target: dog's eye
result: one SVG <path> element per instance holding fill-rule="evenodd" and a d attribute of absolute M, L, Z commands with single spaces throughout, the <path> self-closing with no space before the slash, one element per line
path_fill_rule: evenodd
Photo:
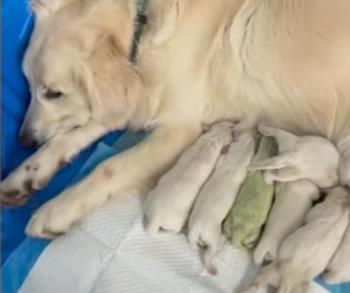
<path fill-rule="evenodd" d="M 64 95 L 63 94 L 62 92 L 57 90 L 47 89 L 47 91 L 45 93 L 45 97 L 48 99 L 55 99 L 60 98 Z"/>

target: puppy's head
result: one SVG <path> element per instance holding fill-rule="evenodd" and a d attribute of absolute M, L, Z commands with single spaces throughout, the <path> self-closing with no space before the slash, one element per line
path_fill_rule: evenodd
<path fill-rule="evenodd" d="M 35 27 L 23 63 L 23 70 L 30 84 L 31 96 L 31 102 L 20 132 L 21 141 L 27 145 L 40 145 L 46 142 L 56 135 L 67 132 L 75 128 L 83 126 L 92 120 L 96 121 L 106 126 L 110 130 L 125 127 L 130 121 L 139 103 L 142 91 L 141 83 L 133 67 L 128 60 L 128 56 L 133 37 L 134 1 L 82 0 L 35 0 L 31 2 L 35 17 Z"/>

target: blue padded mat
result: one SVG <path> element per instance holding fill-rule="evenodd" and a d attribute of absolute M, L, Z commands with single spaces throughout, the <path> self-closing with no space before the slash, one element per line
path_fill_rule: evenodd
<path fill-rule="evenodd" d="M 21 71 L 21 63 L 24 51 L 27 45 L 33 24 L 33 19 L 28 10 L 27 5 L 27 0 L 2 0 L 2 33 L 3 37 L 2 48 L 2 62 L 1 79 L 2 83 L 1 126 L 1 178 L 5 177 L 25 159 L 34 150 L 25 148 L 18 143 L 17 135 L 27 106 L 29 101 L 29 95 L 27 83 Z M 37 193 L 26 206 L 15 209 L 2 209 L 1 218 L 2 237 L 1 238 L 1 257 L 2 264 L 10 255 L 22 242 L 25 238 L 24 229 L 27 222 L 30 216 L 41 204 L 57 194 L 75 177 L 87 159 L 96 148 L 96 142 L 76 158 L 73 163 L 62 170 L 56 175 L 45 190 Z M 18 262 L 18 267 L 35 260 L 29 255 L 14 254 L 12 258 L 12 264 Z M 27 239 L 22 245 L 33 251 L 43 249 L 45 241 L 32 242 Z M 346 284 L 347 285 L 327 287 L 334 293 L 350 293 L 350 285 Z M 102 140 L 108 144 L 112 143 L 120 136 L 121 132 L 118 132 L 105 136 Z M 9 274 L 15 278 L 18 271 L 10 269 Z"/>

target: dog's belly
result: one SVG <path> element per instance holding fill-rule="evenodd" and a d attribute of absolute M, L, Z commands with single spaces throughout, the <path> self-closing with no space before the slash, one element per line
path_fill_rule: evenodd
<path fill-rule="evenodd" d="M 156 57 L 152 56 L 151 68 L 148 72 L 159 72 L 155 76 L 158 92 L 149 95 L 161 101 L 162 108 L 156 114 L 159 121 L 167 121 L 169 114 L 183 120 L 186 116 L 207 123 L 227 118 L 238 119 L 248 117 L 264 120 L 272 126 L 282 128 L 300 134 L 318 134 L 336 141 L 345 136 L 350 128 L 350 49 L 350 2 L 346 0 L 323 1 L 319 0 L 222 0 L 213 8 L 208 0 L 193 0 L 188 2 L 175 33 Z M 153 63 L 162 64 L 156 68 Z"/>
<path fill-rule="evenodd" d="M 244 115 L 256 117 L 262 119 L 276 127 L 282 128 L 302 134 L 319 134 L 336 141 L 345 136 L 350 128 L 350 69 L 350 14 L 343 11 L 350 11 L 350 4 L 342 0 L 337 0 L 333 3 L 315 0 L 307 1 L 302 5 L 295 3 L 294 7 L 268 0 L 264 1 L 248 0 L 237 15 L 230 36 L 234 66 L 233 70 L 228 70 L 233 76 L 231 85 L 228 89 L 231 98 L 224 101 L 231 103 L 223 108 L 229 108 L 235 115 L 239 112 Z"/>

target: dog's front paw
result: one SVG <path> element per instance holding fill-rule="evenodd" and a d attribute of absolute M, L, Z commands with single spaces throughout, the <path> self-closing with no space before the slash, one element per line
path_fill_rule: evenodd
<path fill-rule="evenodd" d="M 58 160 L 54 157 L 50 157 L 48 152 L 39 152 L 28 159 L 12 173 L 2 182 L 0 184 L 0 200 L 2 205 L 7 206 L 18 206 L 26 203 L 32 193 L 45 187 L 58 168 L 64 165 L 66 161 L 64 159 Z"/>
<path fill-rule="evenodd" d="M 22 205 L 26 203 L 29 198 L 30 192 L 25 188 L 20 187 L 10 183 L 6 181 L 0 183 L 0 201 L 2 206 L 7 207 L 13 207 Z M 27 185 L 29 186 L 32 184 L 28 180 Z"/>
<path fill-rule="evenodd" d="M 27 166 L 22 166 L 5 179 L 0 185 L 0 196 L 1 204 L 5 206 L 18 206 L 24 204 L 28 200 L 30 196 L 34 191 L 42 188 L 46 184 L 43 180 L 35 176 L 38 170 L 38 166 L 25 165 Z"/>
<path fill-rule="evenodd" d="M 76 200 L 67 193 L 61 195 L 45 204 L 33 215 L 26 228 L 26 233 L 32 237 L 45 238 L 51 239 L 63 234 L 67 232 L 72 226 L 76 222 L 83 216 L 81 202 Z"/>

